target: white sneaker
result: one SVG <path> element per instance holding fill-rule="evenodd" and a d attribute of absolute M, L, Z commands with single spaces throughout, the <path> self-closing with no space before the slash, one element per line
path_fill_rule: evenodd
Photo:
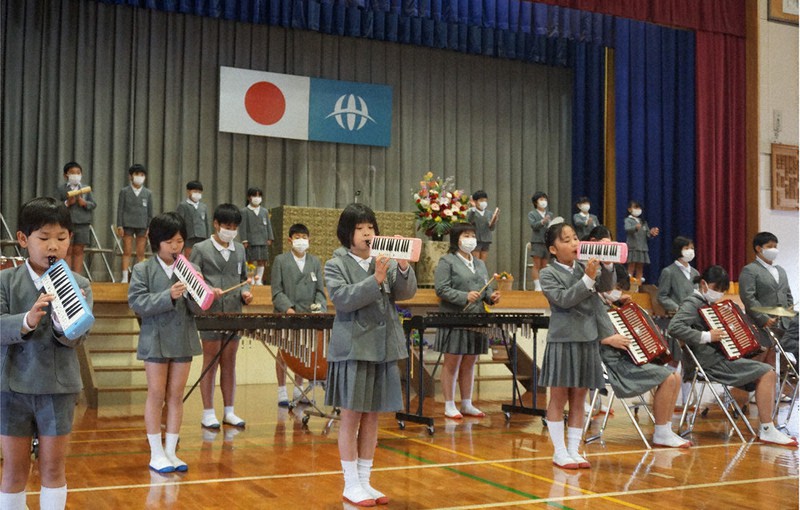
<path fill-rule="evenodd" d="M 204 417 L 201 421 L 201 426 L 205 428 L 212 429 L 220 429 L 220 424 L 215 416 L 211 415 L 211 416 Z"/>
<path fill-rule="evenodd" d="M 759 439 L 761 442 L 786 446 L 798 446 L 797 440 L 783 433 L 773 426 L 772 425 L 766 428 L 762 425 L 759 429 Z"/>
<path fill-rule="evenodd" d="M 357 484 L 352 487 L 346 487 L 342 495 L 343 500 L 348 503 L 358 506 L 365 507 L 371 507 L 376 505 L 376 500 L 359 484 Z"/>
<path fill-rule="evenodd" d="M 229 425 L 236 427 L 245 428 L 245 421 L 237 416 L 233 413 L 230 413 L 224 416 L 223 423 Z"/>
<path fill-rule="evenodd" d="M 581 456 L 579 452 L 569 452 L 568 454 L 577 465 L 581 469 L 587 469 L 591 467 L 590 463 L 585 457 Z"/>
<path fill-rule="evenodd" d="M 667 434 L 661 435 L 657 433 L 654 433 L 653 438 L 653 445 L 672 448 L 688 448 L 692 446 L 692 443 L 671 431 Z"/>
<path fill-rule="evenodd" d="M 553 457 L 553 465 L 563 469 L 579 469 L 579 464 L 567 453 L 565 453 L 560 455 L 556 453 Z"/>

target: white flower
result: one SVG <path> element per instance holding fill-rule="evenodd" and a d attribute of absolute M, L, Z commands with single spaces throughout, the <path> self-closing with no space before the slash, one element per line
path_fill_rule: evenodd
<path fill-rule="evenodd" d="M 450 217 L 453 215 L 453 211 L 449 209 L 447 209 L 443 211 L 443 215 L 449 217 Z"/>
<path fill-rule="evenodd" d="M 431 204 L 430 209 L 434 211 L 439 211 L 440 209 L 440 208 L 439 204 L 433 203 L 435 204 Z"/>
<path fill-rule="evenodd" d="M 423 209 L 427 209 L 430 205 L 430 201 L 427 199 L 421 199 L 419 204 Z"/>
<path fill-rule="evenodd" d="M 439 204 L 444 205 L 449 205 L 450 203 L 450 199 L 445 196 L 440 196 L 439 200 Z"/>
<path fill-rule="evenodd" d="M 452 193 L 448 192 L 446 195 L 448 199 L 451 198 L 452 198 Z"/>
<path fill-rule="evenodd" d="M 413 198 L 415 201 L 420 199 L 420 197 L 418 193 L 414 193 Z"/>

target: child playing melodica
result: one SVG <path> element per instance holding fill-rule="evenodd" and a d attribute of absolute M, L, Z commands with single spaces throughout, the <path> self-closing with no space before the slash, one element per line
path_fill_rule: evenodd
<path fill-rule="evenodd" d="M 563 223 L 550 226 L 544 236 L 546 246 L 553 258 L 550 265 L 540 272 L 542 290 L 550 305 L 551 315 L 539 384 L 550 388 L 550 399 L 548 403 L 546 420 L 554 450 L 553 464 L 564 469 L 590 468 L 590 463 L 578 452 L 584 418 L 584 402 L 588 389 L 603 388 L 605 383 L 599 349 L 600 341 L 614 345 L 622 345 L 628 340 L 616 333 L 602 301 L 595 290 L 595 280 L 601 267 L 598 259 L 591 259 L 584 265 L 577 263 L 578 238 L 572 226 Z M 563 413 L 567 402 L 569 407 L 567 443 L 565 447 Z"/>
<path fill-rule="evenodd" d="M 26 510 L 26 486 L 30 471 L 32 437 L 36 434 L 39 438 L 40 508 L 65 509 L 67 494 L 65 461 L 76 401 L 82 385 L 77 354 L 74 348 L 84 340 L 85 336 L 71 340 L 66 337 L 49 304 L 56 296 L 42 292 L 42 286 L 35 281 L 49 269 L 51 257 L 56 260 L 65 259 L 70 245 L 72 224 L 67 206 L 53 198 L 43 197 L 28 201 L 20 211 L 16 236 L 20 246 L 28 250 L 26 264 L 0 272 L 0 330 L 2 363 L 0 367 L 0 441 L 4 458 L 0 488 L 0 508 L 7 510 Z M 73 274 L 88 304 L 92 307 L 92 291 L 88 280 L 77 274 Z"/>
<path fill-rule="evenodd" d="M 362 204 L 351 204 L 344 209 L 338 221 L 337 238 L 349 252 L 327 261 L 324 273 L 329 294 L 336 311 L 328 352 L 327 390 L 325 404 L 342 408 L 338 443 L 345 484 L 342 499 L 358 506 L 371 506 L 388 503 L 389 498 L 370 486 L 370 473 L 377 444 L 378 414 L 402 409 L 402 395 L 397 360 L 407 358 L 405 337 L 395 307 L 395 301 L 413 298 L 417 288 L 415 273 L 407 261 L 394 261 L 385 256 L 370 257 L 370 243 L 379 230 L 374 211 Z"/>
<path fill-rule="evenodd" d="M 643 270 L 644 264 L 650 264 L 648 240 L 659 235 L 659 227 L 649 227 L 648 223 L 641 217 L 642 213 L 642 207 L 640 203 L 634 200 L 630 200 L 628 208 L 629 216 L 624 219 L 624 228 L 627 234 L 626 241 L 628 248 L 628 269 L 630 276 L 634 277 L 637 281 L 642 282 Z"/>
<path fill-rule="evenodd" d="M 145 406 L 145 424 L 151 452 L 149 469 L 162 473 L 188 470 L 188 465 L 176 456 L 176 449 L 183 412 L 183 392 L 188 378 L 192 357 L 202 353 L 194 316 L 202 311 L 186 292 L 186 287 L 173 272 L 173 261 L 183 251 L 186 228 L 184 222 L 177 213 L 169 212 L 154 217 L 149 224 L 148 233 L 150 243 L 156 256 L 134 266 L 129 287 L 128 302 L 130 307 L 141 319 L 137 358 L 144 361 L 148 389 Z M 167 409 L 165 446 L 162 446 L 161 429 L 162 408 L 165 404 Z"/>
<path fill-rule="evenodd" d="M 274 234 L 267 209 L 261 206 L 263 195 L 261 188 L 252 187 L 247 190 L 247 206 L 241 210 L 242 217 L 241 234 L 242 243 L 246 249 L 248 262 L 253 263 L 257 266 L 255 278 L 255 285 L 263 285 L 263 276 L 268 256 L 268 248 L 274 240 Z"/>
<path fill-rule="evenodd" d="M 207 283 L 213 288 L 216 298 L 208 313 L 241 313 L 243 305 L 250 303 L 253 299 L 249 285 L 237 286 L 247 281 L 247 270 L 244 247 L 240 244 L 234 241 L 241 221 L 241 214 L 239 208 L 232 204 L 220 204 L 213 212 L 213 225 L 214 233 L 210 238 L 195 244 L 190 257 L 190 262 L 198 267 Z M 213 366 L 203 378 L 200 385 L 204 409 L 201 423 L 203 427 L 215 430 L 220 428 L 220 424 L 216 417 L 213 403 L 217 366 L 221 367 L 220 382 L 224 406 L 223 423 L 237 427 L 244 427 L 246 422 L 234 413 L 234 402 L 236 387 L 236 357 L 238 353 L 239 335 L 235 333 L 228 346 L 222 343 L 229 338 L 231 331 L 203 331 L 201 335 L 203 350 L 203 367 Z M 224 294 L 223 290 L 231 288 L 235 289 Z"/>

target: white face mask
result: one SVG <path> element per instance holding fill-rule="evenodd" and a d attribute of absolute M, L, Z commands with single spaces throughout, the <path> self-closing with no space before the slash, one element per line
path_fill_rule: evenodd
<path fill-rule="evenodd" d="M 251 204 L 256 207 L 260 205 L 262 202 L 262 197 L 258 196 L 255 196 L 251 197 Z"/>
<path fill-rule="evenodd" d="M 588 213 L 590 209 L 590 204 L 585 204 L 585 203 L 579 205 L 579 210 L 584 213 Z"/>
<path fill-rule="evenodd" d="M 712 289 L 708 288 L 706 292 L 703 293 L 704 298 L 710 303 L 715 303 L 721 299 L 725 295 L 721 292 L 719 292 Z"/>
<path fill-rule="evenodd" d="M 299 253 L 304 254 L 308 250 L 309 246 L 309 240 L 302 238 L 292 239 L 292 246 L 293 250 Z"/>
<path fill-rule="evenodd" d="M 763 249 L 762 254 L 764 258 L 765 259 L 770 262 L 773 262 L 777 257 L 778 256 L 779 252 L 778 248 L 766 248 L 768 249 Z"/>
<path fill-rule="evenodd" d="M 479 201 L 477 204 L 479 209 L 482 211 L 486 209 L 488 206 L 488 202 L 486 201 Z"/>
<path fill-rule="evenodd" d="M 635 217 L 639 217 L 642 213 L 642 209 L 636 208 L 632 209 L 631 210 L 631 214 Z"/>
<path fill-rule="evenodd" d="M 200 201 L 202 197 L 202 194 L 198 192 L 194 192 L 190 194 L 190 199 L 194 202 L 196 203 Z"/>
<path fill-rule="evenodd" d="M 68 181 L 70 185 L 76 186 L 80 184 L 81 183 L 82 175 L 80 174 L 69 174 L 68 177 Z"/>
<path fill-rule="evenodd" d="M 231 230 L 220 228 L 219 233 L 218 231 L 218 236 L 221 241 L 225 243 L 229 243 L 234 240 L 238 233 L 238 230 Z"/>
<path fill-rule="evenodd" d="M 539 200 L 538 203 L 539 208 L 542 209 L 546 209 L 548 205 L 548 201 L 546 200 Z"/>
<path fill-rule="evenodd" d="M 681 251 L 682 258 L 686 263 L 690 262 L 694 259 L 695 255 L 695 250 L 693 249 L 686 249 Z"/>
<path fill-rule="evenodd" d="M 144 184 L 145 180 L 145 176 L 134 176 L 132 180 L 132 181 L 135 185 L 140 186 Z"/>
<path fill-rule="evenodd" d="M 461 250 L 467 253 L 474 251 L 477 246 L 477 239 L 473 237 L 462 237 L 459 241 L 459 246 Z"/>

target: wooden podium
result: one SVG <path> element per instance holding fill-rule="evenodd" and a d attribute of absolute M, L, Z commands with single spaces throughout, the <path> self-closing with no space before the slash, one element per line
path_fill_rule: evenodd
<path fill-rule="evenodd" d="M 310 232 L 310 240 L 309 253 L 319 257 L 323 264 L 332 257 L 333 251 L 341 246 L 336 234 L 337 224 L 343 209 L 305 207 L 283 205 L 270 209 L 270 217 L 275 237 L 270 250 L 270 261 L 279 254 L 289 250 L 288 233 L 291 226 L 296 223 L 301 223 L 307 226 Z M 376 211 L 376 216 L 380 229 L 381 235 L 400 235 L 404 237 L 416 237 L 415 214 L 408 212 L 398 212 Z M 265 284 L 270 283 L 270 266 L 269 263 L 264 276 Z"/>

